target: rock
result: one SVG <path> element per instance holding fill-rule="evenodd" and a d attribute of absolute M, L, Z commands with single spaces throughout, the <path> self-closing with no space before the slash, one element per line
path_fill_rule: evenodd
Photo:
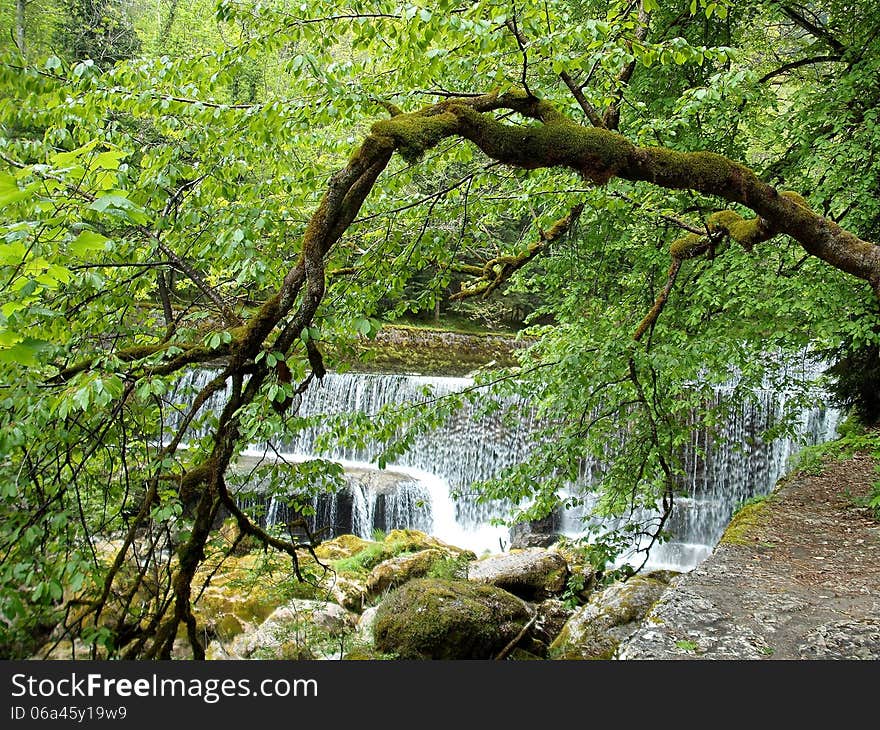
<path fill-rule="evenodd" d="M 331 581 L 329 585 L 329 592 L 334 601 L 346 609 L 359 614 L 363 609 L 368 596 L 366 587 L 363 581 L 357 579 L 349 576 L 337 575 Z"/>
<path fill-rule="evenodd" d="M 515 638 L 530 619 L 530 611 L 524 602 L 515 596 L 494 586 L 476 584 L 471 582 L 423 578 L 411 581 L 396 589 L 380 604 L 373 628 L 375 646 L 380 652 L 396 654 L 402 659 L 492 659 Z"/>
<path fill-rule="evenodd" d="M 558 599 L 548 599 L 535 606 L 536 619 L 530 633 L 534 642 L 539 642 L 543 654 L 563 629 L 568 620 L 573 615 L 574 610 Z"/>
<path fill-rule="evenodd" d="M 554 511 L 543 518 L 513 525 L 510 529 L 510 550 L 523 549 L 531 547 L 539 547 L 544 548 L 549 547 L 559 540 L 561 536 L 558 532 L 559 526 L 559 515 Z"/>
<path fill-rule="evenodd" d="M 366 591 L 371 596 L 376 596 L 391 588 L 396 587 L 412 579 L 425 576 L 436 563 L 446 558 L 446 553 L 435 548 L 432 548 L 414 553 L 406 553 L 386 560 L 373 568 L 366 582 Z"/>
<path fill-rule="evenodd" d="M 472 552 L 444 542 L 419 530 L 405 529 L 397 529 L 388 533 L 383 542 L 391 550 L 393 555 L 401 554 L 406 552 L 411 553 L 426 550 L 435 549 L 450 557 L 467 556 L 472 559 L 476 559 L 476 555 Z"/>
<path fill-rule="evenodd" d="M 650 576 L 637 575 L 624 582 L 615 583 L 591 598 L 589 603 L 576 611 L 550 646 L 550 657 L 557 659 L 611 659 L 621 643 L 638 629 L 642 621 L 667 587 L 667 582 Z"/>
<path fill-rule="evenodd" d="M 194 604 L 193 610 L 200 627 L 226 641 L 238 633 L 253 629 L 265 620 L 277 608 L 293 598 L 314 599 L 330 596 L 327 587 L 319 584 L 319 577 L 309 572 L 315 563 L 300 563 L 304 575 L 311 582 L 300 582 L 293 576 L 289 560 L 253 552 L 242 556 L 215 555 L 199 569 L 195 580 L 199 586 L 210 579 L 210 583 Z"/>
<path fill-rule="evenodd" d="M 537 548 L 497 555 L 471 563 L 468 567 L 468 579 L 474 582 L 493 585 L 515 594 L 527 600 L 540 599 L 560 593 L 564 590 L 569 573 L 568 566 L 565 560 L 559 553 Z"/>
<path fill-rule="evenodd" d="M 315 548 L 315 553 L 320 560 L 324 561 L 337 560 L 350 557 L 363 550 L 373 543 L 357 536 L 349 534 L 345 534 L 324 542 L 323 542 Z"/>
<path fill-rule="evenodd" d="M 238 659 L 256 658 L 263 659 L 306 659 L 339 650 L 339 639 L 352 632 L 356 623 L 356 617 L 335 603 L 295 599 L 274 611 L 256 630 L 240 634 L 229 645 L 214 641 L 211 645 L 211 658 Z"/>
<path fill-rule="evenodd" d="M 399 555 L 416 553 L 429 550 L 439 551 L 444 557 L 457 558 L 476 559 L 474 553 L 443 542 L 418 530 L 401 530 L 392 530 L 381 542 L 361 541 L 362 545 L 360 549 L 341 559 L 335 560 L 333 566 L 340 573 L 366 581 L 370 571 L 381 563 Z M 350 547 L 357 547 L 356 541 L 350 541 Z"/>
<path fill-rule="evenodd" d="M 374 606 L 366 609 L 360 617 L 356 627 L 358 641 L 363 644 L 368 645 L 373 645 L 373 628 L 379 608 Z"/>

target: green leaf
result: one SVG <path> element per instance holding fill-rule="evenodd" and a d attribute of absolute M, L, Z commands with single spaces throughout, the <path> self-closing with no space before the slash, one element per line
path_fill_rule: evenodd
<path fill-rule="evenodd" d="M 0 209 L 11 204 L 31 197 L 36 187 L 35 183 L 30 184 L 23 189 L 19 189 L 16 179 L 10 174 L 0 172 Z"/>
<path fill-rule="evenodd" d="M 48 160 L 54 165 L 60 167 L 67 167 L 81 160 L 83 156 L 90 152 L 100 143 L 99 139 L 95 138 L 84 145 L 69 152 L 61 152 L 50 155 Z"/>
<path fill-rule="evenodd" d="M 124 219 L 140 225 L 145 224 L 149 219 L 145 210 L 128 199 L 123 191 L 114 190 L 98 198 L 90 205 L 89 209 Z"/>
<path fill-rule="evenodd" d="M 109 239 L 105 236 L 95 231 L 89 230 L 83 230 L 70 244 L 70 251 L 76 256 L 80 258 L 87 258 L 89 253 L 99 250 L 103 250 L 106 243 Z"/>
<path fill-rule="evenodd" d="M 22 263 L 27 253 L 27 248 L 23 242 L 19 241 L 15 241 L 10 243 L 0 245 L 0 265 L 17 265 Z"/>
<path fill-rule="evenodd" d="M 28 367 L 37 367 L 40 363 L 40 356 L 51 347 L 50 343 L 34 338 L 26 337 L 20 342 L 8 348 L 0 348 L 0 362 L 13 363 L 24 365 Z"/>
<path fill-rule="evenodd" d="M 372 328 L 371 324 L 369 320 L 364 318 L 359 318 L 354 321 L 355 330 L 360 334 L 364 336 L 368 336 Z"/>

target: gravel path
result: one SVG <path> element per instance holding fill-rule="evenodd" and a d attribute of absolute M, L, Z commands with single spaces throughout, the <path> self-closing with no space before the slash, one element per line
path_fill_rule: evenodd
<path fill-rule="evenodd" d="M 708 559 L 693 571 L 680 577 L 657 603 L 645 623 L 620 650 L 620 659 L 880 659 L 880 525 L 866 508 L 858 506 L 856 500 L 867 495 L 878 476 L 873 459 L 865 455 L 857 455 L 847 460 L 827 463 L 820 475 L 797 475 L 784 482 L 754 515 L 754 522 L 738 534 L 735 542 L 722 542 Z"/>

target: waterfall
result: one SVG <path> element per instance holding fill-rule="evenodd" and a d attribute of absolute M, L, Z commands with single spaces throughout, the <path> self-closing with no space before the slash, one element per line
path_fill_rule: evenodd
<path fill-rule="evenodd" d="M 507 402 L 518 418 L 504 419 L 502 411 L 482 416 L 468 403 L 438 429 L 416 436 L 412 448 L 382 471 L 370 462 L 376 457 L 376 447 L 338 447 L 324 456 L 342 464 L 346 471 L 347 487 L 338 493 L 314 496 L 308 529 L 338 534 L 348 531 L 369 539 L 374 531 L 407 527 L 425 530 L 446 541 L 479 552 L 496 550 L 510 539 L 507 528 L 492 524 L 493 518 L 503 518 L 509 505 L 479 502 L 466 492 L 473 482 L 496 477 L 502 469 L 523 461 L 534 444 L 539 425 L 526 402 Z M 653 547 L 649 566 L 691 569 L 715 546 L 737 505 L 752 496 L 766 494 L 784 473 L 790 457 L 801 447 L 799 442 L 818 443 L 834 436 L 838 412 L 818 405 L 801 410 L 796 439 L 781 438 L 765 444 L 758 435 L 779 419 L 786 404 L 787 394 L 767 388 L 758 399 L 737 409 L 723 428 L 723 438 L 715 442 L 701 424 L 693 423 L 693 438 L 683 452 L 687 496 L 678 497 L 668 525 L 674 539 Z M 374 374 L 330 374 L 303 395 L 297 416 L 315 421 L 286 442 L 273 444 L 287 461 L 303 461 L 315 456 L 317 440 L 330 429 L 319 417 L 356 412 L 375 415 L 382 407 L 426 402 L 425 386 L 429 386 L 432 399 L 460 391 L 473 383 L 467 378 Z M 283 499 L 276 496 L 263 505 L 264 524 L 283 524 L 292 517 Z M 560 514 L 560 532 L 571 535 L 583 534 L 584 508 L 573 508 Z M 200 372 L 183 388 L 191 392 L 212 377 L 209 372 Z M 255 443 L 245 454 L 253 458 L 266 456 L 264 446 Z M 717 388 L 716 405 L 730 395 L 730 388 Z M 589 462 L 582 467 L 587 476 L 599 466 Z M 208 408 L 222 403 L 222 392 Z"/>

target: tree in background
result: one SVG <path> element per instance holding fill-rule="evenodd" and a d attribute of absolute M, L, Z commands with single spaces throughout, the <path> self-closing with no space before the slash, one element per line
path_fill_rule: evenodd
<path fill-rule="evenodd" d="M 169 657 L 181 630 L 194 657 L 204 657 L 203 634 L 193 612 L 202 561 L 232 548 L 215 539 L 218 516 L 232 514 L 239 531 L 290 557 L 294 576 L 314 541 L 263 527 L 246 498 L 247 484 L 232 466 L 248 443 L 280 444 L 310 424 L 296 415 L 296 400 L 386 319 L 417 309 L 458 275 L 460 302 L 509 289 L 540 303 L 528 321 L 531 339 L 518 368 L 478 379 L 483 393 L 526 395 L 549 426 L 528 460 L 478 488 L 486 499 L 505 498 L 532 518 L 557 506 L 587 457 L 608 464 L 592 483 L 596 514 L 633 521 L 643 506 L 653 515 L 627 534 L 657 541 L 682 484 L 681 448 L 693 422 L 720 425 L 731 402 L 753 400 L 768 382 L 786 385 L 793 408 L 808 397 L 806 352 L 876 352 L 880 261 L 877 190 L 880 33 L 873 3 L 673 2 L 395 3 L 377 0 L 359 4 L 219 3 L 216 42 L 173 57 L 156 52 L 110 67 L 111 56 L 70 64 L 54 56 L 3 65 L 0 203 L 4 208 L 0 356 L 4 384 L 0 422 L 0 491 L 3 529 L 0 586 L 6 645 L 26 654 L 39 630 L 55 625 L 113 657 Z M 376 462 L 393 463 L 417 431 L 442 422 L 465 395 L 406 411 L 335 418 L 336 444 L 376 443 Z M 268 459 L 257 468 L 268 489 L 295 500 L 338 486 L 338 467 L 319 458 L 295 467 Z M 712 403 L 712 389 L 737 375 L 730 403 Z M 235 87 L 253 63 L 266 83 Z M 211 364 L 207 381 L 185 377 Z M 112 535 L 112 557 L 98 552 Z"/>
<path fill-rule="evenodd" d="M 125 5 L 119 0 L 63 0 L 59 12 L 59 20 L 54 36 L 56 52 L 71 61 L 93 60 L 99 67 L 106 68 L 121 60 L 132 58 L 141 50 L 141 42 L 134 30 Z"/>

